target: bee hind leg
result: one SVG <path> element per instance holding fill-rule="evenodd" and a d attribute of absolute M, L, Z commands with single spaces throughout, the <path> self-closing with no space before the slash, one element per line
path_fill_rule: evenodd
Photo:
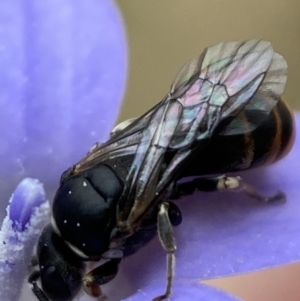
<path fill-rule="evenodd" d="M 161 243 L 167 254 L 167 281 L 166 290 L 164 294 L 153 299 L 152 301 L 160 301 L 165 299 L 169 297 L 171 293 L 172 283 L 174 275 L 175 265 L 175 256 L 176 244 L 174 235 L 171 222 L 170 221 L 168 212 L 169 208 L 169 203 L 165 202 L 160 205 L 158 215 L 158 219 L 157 223 L 158 229 L 158 235 Z"/>
<path fill-rule="evenodd" d="M 261 202 L 267 203 L 276 202 L 284 202 L 286 201 L 286 197 L 284 193 L 285 192 L 279 191 L 275 194 L 271 196 L 266 196 L 262 194 L 253 186 L 247 183 L 240 177 L 226 177 L 224 176 L 223 184 L 219 184 L 221 185 L 221 189 L 228 189 L 239 192 L 243 192 L 244 193 L 250 197 L 255 199 Z"/>
<path fill-rule="evenodd" d="M 197 190 L 202 191 L 218 191 L 227 190 L 239 192 L 243 192 L 250 197 L 255 199 L 261 202 L 276 202 L 281 201 L 281 202 L 286 200 L 285 195 L 282 191 L 277 192 L 274 196 L 266 196 L 260 193 L 256 188 L 245 182 L 242 178 L 238 176 L 234 177 L 227 177 L 226 175 L 222 175 L 222 176 L 206 178 L 196 178 L 191 181 L 177 184 L 174 191 L 173 198 L 178 198 L 182 196 L 192 194 Z"/>

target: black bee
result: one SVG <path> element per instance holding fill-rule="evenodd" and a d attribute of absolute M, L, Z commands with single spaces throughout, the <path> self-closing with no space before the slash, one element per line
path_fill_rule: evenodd
<path fill-rule="evenodd" d="M 225 189 L 240 190 L 261 201 L 273 201 L 285 198 L 280 192 L 271 197 L 264 197 L 239 177 L 225 177 L 224 173 L 243 170 L 271 163 L 283 157 L 291 148 L 294 138 L 293 115 L 281 97 L 286 82 L 287 64 L 282 56 L 274 52 L 270 43 L 262 40 L 248 40 L 250 41 L 221 43 L 205 49 L 202 54 L 188 61 L 179 72 L 163 100 L 143 115 L 117 127 L 107 142 L 95 145 L 83 159 L 63 173 L 53 204 L 52 221 L 42 232 L 37 247 L 38 270 L 33 272 L 29 277 L 33 292 L 39 301 L 69 301 L 73 299 L 81 287 L 90 295 L 96 297 L 102 296 L 100 285 L 109 282 L 117 273 L 119 264 L 123 258 L 136 252 L 158 234 L 160 241 L 167 254 L 167 281 L 166 292 L 153 300 L 162 300 L 170 295 L 173 276 L 176 245 L 172 227 L 181 223 L 181 214 L 179 209 L 171 200 L 198 190 L 211 191 Z M 103 264 L 85 274 L 86 262 L 104 260 Z M 179 184 L 177 180 L 196 175 L 194 180 Z M 39 278 L 41 282 L 42 290 L 37 283 Z"/>

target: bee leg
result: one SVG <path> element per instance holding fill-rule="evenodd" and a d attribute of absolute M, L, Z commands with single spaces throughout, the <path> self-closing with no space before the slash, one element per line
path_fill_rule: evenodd
<path fill-rule="evenodd" d="M 223 189 L 228 189 L 239 192 L 243 192 L 244 193 L 250 197 L 262 202 L 268 203 L 269 202 L 277 202 L 279 201 L 284 202 L 286 201 L 286 197 L 283 191 L 278 191 L 275 195 L 271 196 L 266 196 L 262 194 L 253 186 L 252 186 L 244 181 L 243 178 L 239 177 L 240 176 L 235 177 L 231 177 L 221 176 L 220 179 L 218 186 L 218 189 L 222 190 Z"/>
<path fill-rule="evenodd" d="M 275 195 L 268 197 L 258 192 L 256 188 L 247 183 L 239 176 L 235 177 L 228 177 L 224 175 L 216 177 L 208 178 L 197 178 L 193 180 L 188 182 L 178 184 L 175 188 L 174 194 L 173 198 L 179 198 L 180 196 L 187 195 L 191 194 L 197 190 L 202 191 L 207 191 L 228 190 L 240 192 L 244 192 L 246 194 L 250 197 L 262 202 L 285 201 L 285 194 L 279 190 Z"/>
<path fill-rule="evenodd" d="M 84 290 L 88 295 L 99 298 L 98 300 L 104 300 L 107 298 L 102 293 L 100 286 L 108 282 L 114 278 L 117 275 L 118 271 L 118 266 L 121 260 L 122 259 L 112 259 L 92 270 L 84 276 L 82 281 Z"/>
<path fill-rule="evenodd" d="M 187 182 L 179 183 L 175 183 L 175 185 L 170 197 L 170 199 L 179 199 L 180 197 L 193 194 L 196 190 L 203 191 L 215 191 L 219 190 L 218 185 L 219 182 L 221 177 L 213 177 L 209 178 L 197 178 Z"/>
<path fill-rule="evenodd" d="M 42 290 L 37 284 L 37 281 L 40 277 L 40 273 L 39 271 L 35 271 L 31 273 L 28 279 L 29 284 L 30 284 L 31 289 L 34 294 L 39 301 L 49 301 L 49 300 L 45 295 Z"/>
<path fill-rule="evenodd" d="M 171 223 L 168 215 L 169 203 L 165 202 L 160 205 L 158 215 L 158 219 L 157 223 L 158 227 L 158 235 L 161 243 L 163 247 L 167 253 L 167 281 L 166 290 L 164 294 L 153 299 L 153 301 L 160 301 L 166 298 L 168 298 L 171 293 L 172 281 L 174 276 L 175 262 L 175 255 L 174 253 L 176 249 L 176 244 L 174 235 Z"/>

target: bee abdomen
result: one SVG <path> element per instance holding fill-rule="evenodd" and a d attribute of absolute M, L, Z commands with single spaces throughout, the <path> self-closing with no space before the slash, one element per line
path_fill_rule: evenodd
<path fill-rule="evenodd" d="M 268 165 L 281 159 L 288 154 L 293 145 L 295 138 L 295 132 L 294 119 L 292 111 L 288 108 L 287 104 L 281 99 L 278 103 L 272 110 L 268 119 L 264 125 L 260 127 L 257 131 L 253 132 L 252 140 L 254 141 L 253 150 L 254 155 L 253 158 L 252 166 L 263 165 Z"/>

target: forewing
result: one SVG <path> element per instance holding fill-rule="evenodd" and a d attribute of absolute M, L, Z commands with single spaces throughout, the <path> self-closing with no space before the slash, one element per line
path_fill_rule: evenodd
<path fill-rule="evenodd" d="M 281 101 L 281 94 L 283 93 L 284 89 L 287 79 L 287 64 L 284 58 L 278 53 L 274 53 L 271 64 L 267 72 L 263 81 L 258 90 L 250 100 L 247 104 L 244 109 L 245 113 L 249 116 L 253 116 L 254 117 L 247 120 L 238 114 L 226 127 L 221 134 L 224 135 L 235 135 L 250 132 L 262 124 L 272 109 L 277 103 L 279 101 Z"/>
<path fill-rule="evenodd" d="M 120 200 L 119 203 L 118 218 L 119 226 L 128 227 L 127 220 L 129 214 L 134 208 L 136 209 L 134 214 L 140 215 L 139 207 L 142 203 L 145 204 L 153 199 L 163 163 L 164 155 L 172 140 L 176 131 L 178 122 L 180 122 L 183 109 L 182 105 L 176 100 L 168 98 L 163 105 L 150 116 L 149 120 L 149 124 L 144 130 L 142 139 L 136 150 L 136 153 L 130 171 L 126 180 L 127 185 L 126 185 Z M 140 202 L 140 199 L 145 196 L 147 197 L 147 201 Z"/>
<path fill-rule="evenodd" d="M 150 126 L 151 120 L 152 115 L 155 115 L 157 110 L 165 104 L 167 98 L 164 98 L 161 102 L 156 105 L 140 117 L 135 119 L 129 126 L 119 131 L 105 143 L 98 143 L 94 146 L 91 149 L 87 155 L 75 165 L 74 173 L 76 174 L 88 169 L 94 166 L 99 163 L 104 161 L 109 158 L 113 158 L 136 154 L 138 145 L 139 145 L 143 139 L 144 144 L 147 140 L 144 130 Z"/>
<path fill-rule="evenodd" d="M 202 120 L 200 126 L 203 130 L 199 132 L 198 139 L 209 136 L 222 119 L 237 116 L 238 112 L 246 107 L 246 110 L 259 110 L 263 112 L 262 117 L 256 125 L 257 126 L 262 122 L 270 111 L 276 104 L 284 88 L 286 80 L 287 66 L 286 62 L 282 56 L 274 52 L 270 43 L 265 41 L 251 40 L 252 41 L 222 43 L 206 49 L 199 59 L 195 58 L 189 61 L 181 70 L 176 77 L 171 87 L 174 96 L 179 97 L 185 108 L 182 128 L 186 128 L 188 123 L 191 130 L 187 132 L 188 138 L 181 134 L 185 131 L 177 131 L 177 137 L 173 142 L 172 147 L 179 148 L 194 140 L 195 131 L 192 122 L 197 129 L 198 123 L 193 121 L 199 117 L 197 110 L 194 110 L 193 105 L 198 103 L 200 98 L 207 103 L 208 108 L 206 116 L 206 120 Z M 195 73 L 189 76 L 194 80 L 188 83 L 185 73 L 191 73 L 191 69 Z"/>
<path fill-rule="evenodd" d="M 185 108 L 184 113 L 193 115 L 183 119 L 185 129 L 188 119 L 190 123 L 189 128 L 185 135 L 178 130 L 171 144 L 171 148 L 180 148 L 189 146 L 194 142 L 209 137 L 220 122 L 229 117 L 232 121 L 223 133 L 227 135 L 235 134 L 239 131 L 244 133 L 257 127 L 265 120 L 272 109 L 280 99 L 280 95 L 283 93 L 287 78 L 287 63 L 281 55 L 274 53 L 271 44 L 265 41 L 251 40 L 252 41 L 223 43 L 204 50 L 205 55 L 198 57 L 202 62 L 198 77 L 188 89 L 182 84 L 182 70 L 177 77 L 172 86 L 175 93 L 180 94 L 181 89 L 187 90 L 180 99 Z M 170 181 L 175 172 L 179 169 L 185 157 L 182 152 L 178 152 L 164 173 L 157 187 L 157 191 L 162 191 Z M 208 99 L 207 104 L 208 108 L 204 118 L 195 123 L 200 115 L 196 116 L 195 111 L 190 109 L 192 104 L 203 98 Z M 244 124 L 241 121 L 237 127 L 239 112 L 252 110 L 258 112 L 254 124 Z M 197 67 L 201 64 L 194 62 Z M 188 70 L 193 69 L 188 65 Z"/>
<path fill-rule="evenodd" d="M 218 125 L 223 119 L 235 116 L 247 106 L 255 93 L 277 94 L 282 92 L 285 83 L 286 69 L 282 60 L 278 60 L 278 55 L 274 53 L 271 44 L 265 41 L 251 40 L 252 41 L 222 43 L 208 48 L 198 57 L 191 60 L 180 70 L 171 87 L 170 95 L 161 108 L 153 113 L 136 152 L 135 159 L 129 174 L 127 183 L 131 183 L 124 192 L 120 204 L 118 220 L 129 228 L 136 223 L 151 205 L 156 196 L 168 186 L 174 175 L 181 167 L 189 155 L 192 147 L 197 142 L 210 137 Z M 163 175 L 159 178 L 167 149 L 172 149 L 177 152 L 174 158 L 164 171 Z M 270 98 L 267 105 L 263 102 L 265 111 L 269 111 L 276 103 L 276 99 Z"/>

